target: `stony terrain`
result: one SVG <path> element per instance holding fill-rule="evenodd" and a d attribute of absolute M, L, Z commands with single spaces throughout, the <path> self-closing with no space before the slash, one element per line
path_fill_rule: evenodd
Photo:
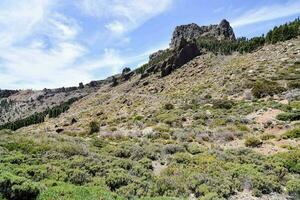
<path fill-rule="evenodd" d="M 13 132 L 6 130 L 0 132 L 0 190 L 7 199 L 20 199 L 23 190 L 40 199 L 51 199 L 55 198 L 70 199 L 196 199 L 204 200 L 227 199 L 235 200 L 244 199 L 286 200 L 299 198 L 300 174 L 300 142 L 299 137 L 300 83 L 300 37 L 274 44 L 266 44 L 250 53 L 225 55 L 199 50 L 194 39 L 208 35 L 221 40 L 236 40 L 232 29 L 227 21 L 223 20 L 219 25 L 201 27 L 195 24 L 180 26 L 174 31 L 173 38 L 169 49 L 152 54 L 148 64 L 136 70 L 124 69 L 122 73 L 111 77 L 103 81 L 96 81 L 67 90 L 20 91 L 6 92 L 1 100 L 11 105 L 2 107 L 1 119 L 2 123 L 41 111 L 52 105 L 57 105 L 69 98 L 81 96 L 67 111 L 54 118 L 46 118 L 45 122 L 21 128 Z M 9 189 L 13 185 L 22 186 L 20 190 Z M 1 187 L 7 188 L 5 192 L 1 191 Z M 17 195 L 8 197 L 11 192 Z"/>

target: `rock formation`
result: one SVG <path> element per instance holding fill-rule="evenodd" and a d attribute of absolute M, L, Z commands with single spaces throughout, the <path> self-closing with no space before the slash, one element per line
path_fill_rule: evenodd
<path fill-rule="evenodd" d="M 194 23 L 186 25 L 177 26 L 174 31 L 173 34 L 170 45 L 170 48 L 174 49 L 175 48 L 179 45 L 180 39 L 183 38 L 187 40 L 188 41 L 201 37 L 214 37 L 219 40 L 236 40 L 235 35 L 232 28 L 227 20 L 225 20 L 225 19 L 221 21 L 219 25 L 199 26 L 198 25 Z"/>

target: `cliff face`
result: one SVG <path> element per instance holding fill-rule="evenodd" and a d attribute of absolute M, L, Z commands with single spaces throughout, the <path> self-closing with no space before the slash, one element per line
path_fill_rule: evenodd
<path fill-rule="evenodd" d="M 171 48 L 176 48 L 179 44 L 181 38 L 183 38 L 188 41 L 201 37 L 214 37 L 219 40 L 236 40 L 235 35 L 232 28 L 227 20 L 223 19 L 218 25 L 200 26 L 194 23 L 185 25 L 177 26 L 174 31 L 170 45 Z"/>

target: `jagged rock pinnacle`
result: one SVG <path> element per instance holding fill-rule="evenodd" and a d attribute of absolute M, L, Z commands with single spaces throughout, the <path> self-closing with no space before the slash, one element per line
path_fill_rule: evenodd
<path fill-rule="evenodd" d="M 232 27 L 231 27 L 229 22 L 225 19 L 223 19 L 220 23 L 219 25 L 200 26 L 194 23 L 189 24 L 185 25 L 177 26 L 174 31 L 170 45 L 172 49 L 176 48 L 179 44 L 181 38 L 183 38 L 187 40 L 188 41 L 201 37 L 214 37 L 219 40 L 235 40 L 235 36 Z"/>

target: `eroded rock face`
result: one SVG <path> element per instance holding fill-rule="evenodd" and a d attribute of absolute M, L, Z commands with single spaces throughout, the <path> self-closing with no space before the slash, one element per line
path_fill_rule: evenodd
<path fill-rule="evenodd" d="M 219 40 L 236 40 L 233 30 L 228 21 L 224 19 L 218 25 L 200 26 L 194 23 L 185 25 L 178 26 L 176 27 L 174 32 L 173 33 L 172 39 L 170 44 L 170 48 L 174 49 L 175 48 L 179 45 L 180 39 L 180 38 L 184 38 L 188 41 L 201 37 L 214 37 Z"/>
<path fill-rule="evenodd" d="M 179 41 L 179 44 L 174 52 L 174 54 L 164 62 L 161 71 L 161 75 L 162 77 L 168 75 L 173 71 L 178 68 L 179 68 L 197 56 L 200 55 L 200 52 L 195 42 L 191 41 L 192 42 L 188 42 L 183 38 L 182 37 Z"/>
<path fill-rule="evenodd" d="M 155 59 L 160 56 L 165 52 L 163 51 L 169 51 L 170 53 L 168 56 L 158 63 L 150 66 L 142 75 L 141 78 L 144 78 L 148 76 L 152 73 L 160 72 L 162 77 L 169 75 L 171 72 L 178 68 L 179 68 L 191 60 L 201 54 L 194 40 L 188 41 L 182 37 L 178 40 L 178 44 L 175 49 L 169 49 L 162 51 L 160 51 L 150 56 L 150 64 L 151 62 L 152 64 L 151 59 Z"/>

